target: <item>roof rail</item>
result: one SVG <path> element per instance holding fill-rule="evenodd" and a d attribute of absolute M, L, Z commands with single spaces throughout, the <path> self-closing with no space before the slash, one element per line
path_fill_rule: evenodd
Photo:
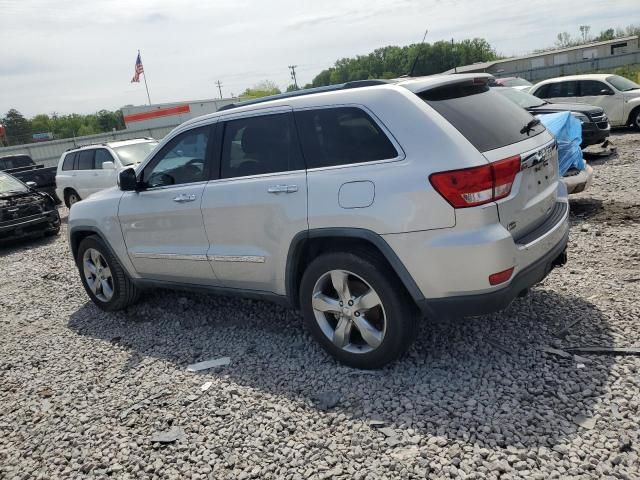
<path fill-rule="evenodd" d="M 365 87 L 395 83 L 395 80 L 382 80 L 373 79 L 369 80 L 362 80 L 352 81 L 340 84 L 312 88 L 283 93 L 235 103 L 228 104 L 217 110 L 223 111 L 245 106 L 258 104 L 276 100 L 304 96 L 319 93 Z"/>
<path fill-rule="evenodd" d="M 92 146 L 100 145 L 101 146 L 106 146 L 106 143 L 104 142 L 97 142 L 95 143 L 91 143 L 79 145 L 66 149 L 65 152 L 78 149 L 85 147 Z"/>

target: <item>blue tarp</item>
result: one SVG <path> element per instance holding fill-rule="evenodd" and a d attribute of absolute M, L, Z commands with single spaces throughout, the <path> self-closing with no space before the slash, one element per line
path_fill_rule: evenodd
<path fill-rule="evenodd" d="M 547 114 L 537 116 L 541 122 L 555 137 L 557 141 L 558 147 L 559 171 L 560 177 L 563 177 L 570 168 L 575 168 L 581 171 L 585 168 L 585 164 L 580 146 L 582 142 L 582 126 L 580 121 L 568 112 L 563 112 L 559 113 Z"/>

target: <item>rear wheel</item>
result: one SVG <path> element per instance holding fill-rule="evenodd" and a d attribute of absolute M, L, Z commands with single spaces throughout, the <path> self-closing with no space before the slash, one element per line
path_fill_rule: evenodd
<path fill-rule="evenodd" d="M 403 290 L 393 283 L 394 275 L 384 263 L 369 255 L 358 255 L 342 253 L 319 256 L 307 268 L 302 279 L 300 291 L 300 303 L 307 328 L 328 352 L 342 362 L 353 367 L 367 369 L 378 368 L 396 359 L 410 346 L 416 335 L 416 317 L 411 306 L 411 301 Z"/>
<path fill-rule="evenodd" d="M 632 113 L 630 117 L 632 125 L 636 130 L 640 130 L 640 108 L 636 108 Z"/>
<path fill-rule="evenodd" d="M 134 303 L 139 298 L 139 292 L 118 261 L 98 236 L 90 236 L 81 241 L 79 246 L 76 261 L 84 288 L 94 303 L 100 308 L 106 311 L 113 311 L 120 310 Z"/>
<path fill-rule="evenodd" d="M 75 190 L 70 190 L 66 193 L 65 198 L 65 203 L 68 208 L 71 208 L 71 206 L 81 200 L 80 196 L 78 194 Z"/>

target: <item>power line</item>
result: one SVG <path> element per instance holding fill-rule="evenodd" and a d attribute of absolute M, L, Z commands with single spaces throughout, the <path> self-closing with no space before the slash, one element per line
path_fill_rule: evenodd
<path fill-rule="evenodd" d="M 221 89 L 222 85 L 220 81 L 218 79 L 215 84 L 216 84 L 219 90 L 220 97 L 221 99 L 223 98 L 222 94 L 222 90 Z"/>
<path fill-rule="evenodd" d="M 295 65 L 289 65 L 288 67 L 291 71 L 291 78 L 293 81 L 296 89 L 299 89 L 297 82 L 296 74 L 295 69 L 299 66 Z"/>

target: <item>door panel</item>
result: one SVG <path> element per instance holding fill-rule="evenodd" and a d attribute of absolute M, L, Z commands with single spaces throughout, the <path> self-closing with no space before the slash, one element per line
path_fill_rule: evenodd
<path fill-rule="evenodd" d="M 96 150 L 95 157 L 95 167 L 92 173 L 91 188 L 90 195 L 104 189 L 112 187 L 116 185 L 116 180 L 115 159 L 113 158 L 108 150 L 100 148 Z M 108 169 L 103 169 L 102 166 L 104 162 L 114 162 L 114 168 Z"/>
<path fill-rule="evenodd" d="M 581 87 L 581 92 L 580 103 L 597 106 L 603 108 L 612 125 L 620 125 L 623 121 L 623 110 L 624 102 L 621 94 L 603 82 L 592 80 L 580 81 Z M 613 91 L 613 95 L 605 95 L 601 94 L 601 90 Z"/>
<path fill-rule="evenodd" d="M 196 284 L 217 285 L 215 274 L 206 256 L 209 245 L 200 207 L 206 182 L 209 177 L 211 153 L 214 126 L 209 125 L 188 130 L 171 139 L 144 167 L 139 175 L 140 192 L 126 192 L 122 197 L 119 208 L 119 217 L 129 257 L 137 272 L 145 278 Z"/>
<path fill-rule="evenodd" d="M 203 194 L 202 211 L 206 231 L 210 244 L 207 254 L 219 281 L 224 287 L 250 289 L 285 294 L 285 269 L 288 252 L 293 236 L 307 229 L 307 196 L 306 175 L 300 152 L 290 109 L 280 110 L 271 113 L 227 120 L 221 128 L 222 145 L 219 171 L 222 178 L 208 182 Z"/>
<path fill-rule="evenodd" d="M 161 280 L 195 283 L 215 284 L 215 276 L 206 256 L 209 245 L 204 229 L 202 215 L 200 209 L 205 182 L 194 184 L 184 185 L 139 192 L 125 192 L 119 205 L 119 218 L 130 259 L 139 274 L 146 278 Z M 183 197 L 188 201 L 175 201 Z"/>

